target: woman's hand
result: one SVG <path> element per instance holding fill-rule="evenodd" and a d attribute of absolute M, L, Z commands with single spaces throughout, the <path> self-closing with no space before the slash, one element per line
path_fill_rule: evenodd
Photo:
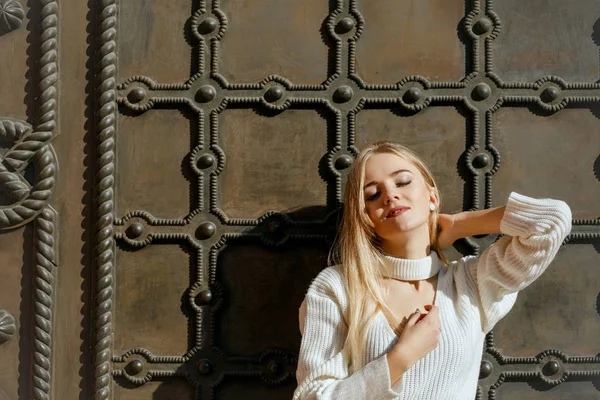
<path fill-rule="evenodd" d="M 495 208 L 473 211 L 468 211 L 455 214 L 439 214 L 438 223 L 438 245 L 441 250 L 449 248 L 456 240 L 471 236 L 498 233 L 500 232 L 501 221 L 504 215 L 505 207 L 495 207 Z"/>
<path fill-rule="evenodd" d="M 423 318 L 420 312 L 413 313 L 406 324 L 402 333 L 397 343 L 387 355 L 391 380 L 393 384 L 399 380 L 406 371 L 420 359 L 437 347 L 440 335 L 440 326 L 439 307 L 428 305 L 424 308 L 429 312 Z"/>
<path fill-rule="evenodd" d="M 459 237 L 457 237 L 454 227 L 455 223 L 455 215 L 445 214 L 439 214 L 438 223 L 439 230 L 438 239 L 438 246 L 440 250 L 444 250 L 450 247 Z"/>

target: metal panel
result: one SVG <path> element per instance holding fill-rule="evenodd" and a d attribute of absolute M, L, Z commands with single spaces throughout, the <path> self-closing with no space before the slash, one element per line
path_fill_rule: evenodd
<path fill-rule="evenodd" d="M 98 289 L 97 398 L 111 398 L 114 378 L 122 387 L 143 387 L 147 382 L 182 377 L 197 388 L 197 398 L 289 398 L 295 386 L 294 373 L 299 340 L 296 330 L 296 313 L 306 286 L 325 264 L 324 256 L 335 231 L 347 169 L 360 147 L 380 138 L 397 140 L 422 153 L 440 180 L 446 213 L 501 204 L 512 189 L 531 195 L 564 198 L 572 205 L 576 217 L 574 231 L 548 273 L 526 292 L 512 314 L 487 338 L 477 398 L 552 398 L 571 391 L 585 397 L 597 389 L 589 383 L 600 373 L 600 359 L 594 351 L 595 279 L 573 279 L 567 266 L 576 259 L 580 269 L 594 275 L 598 249 L 589 245 L 600 237 L 596 216 L 599 143 L 594 133 L 598 115 L 589 112 L 600 93 L 600 84 L 590 83 L 597 74 L 597 35 L 578 45 L 567 61 L 557 56 L 569 39 L 591 30 L 597 5 L 586 6 L 502 3 L 497 11 L 493 1 L 443 2 L 340 1 L 322 2 L 276 1 L 262 6 L 238 1 L 198 2 L 185 26 L 179 14 L 171 21 L 186 32 L 192 58 L 191 77 L 171 84 L 164 67 L 152 75 L 130 70 L 130 64 L 116 75 L 116 57 L 129 57 L 129 38 L 114 42 L 117 23 L 125 24 L 113 0 L 104 0 L 100 35 L 102 75 L 99 128 L 99 182 L 103 182 L 98 199 Z M 137 264 L 162 277 L 166 268 L 178 268 L 173 278 L 163 277 L 167 312 L 179 290 L 183 315 L 189 316 L 188 348 L 159 341 L 163 353 L 140 345 L 153 342 L 143 338 L 126 350 L 119 335 L 135 337 L 113 328 L 110 322 L 121 312 L 132 313 L 137 303 L 150 293 L 131 287 L 146 295 L 126 294 L 124 278 L 113 280 L 114 268 L 135 268 Z M 190 288 L 182 290 L 183 276 L 177 261 L 164 262 L 166 254 L 177 253 L 179 245 L 190 249 L 189 265 Z M 170 121 L 182 120 L 176 109 L 190 115 L 190 148 L 179 128 L 171 129 L 168 145 L 161 133 Z M 163 168 L 131 182 L 131 167 L 152 152 L 154 144 L 161 149 L 144 169 Z M 478 254 L 494 237 L 463 239 L 456 247 L 464 254 Z M 115 121 L 114 103 L 120 104 L 117 120 L 157 141 L 136 145 Z M 192 187 L 188 197 L 177 177 L 169 168 L 179 165 Z M 120 192 L 113 192 L 115 145 L 118 165 L 126 169 L 119 178 Z M 579 324 L 585 340 L 575 343 L 569 320 Z M 134 250 L 125 257 L 112 249 L 113 236 L 119 245 Z M 181 327 L 157 336 L 181 341 Z M 578 16 L 585 16 L 586 26 L 569 29 Z M 163 115 L 160 124 L 147 124 L 154 112 Z M 554 295 L 557 285 L 568 279 L 567 291 Z M 189 212 L 183 216 L 181 200 L 189 198 Z M 157 188 L 138 183 L 151 176 Z M 590 307 L 573 310 L 577 298 Z M 531 34 L 532 26 L 545 21 L 545 27 Z M 136 204 L 133 194 L 148 191 L 144 197 Z M 145 284 L 153 279 L 141 276 L 132 280 Z M 147 26 L 144 41 L 156 36 Z M 119 316 L 125 326 L 136 318 Z M 163 195 L 181 197 L 162 203 Z M 147 2 L 144 9 L 156 9 L 155 2 Z M 526 382 L 535 392 L 513 382 Z M 113 331 L 120 349 L 113 349 Z M 120 388 L 117 398 L 128 398 Z M 123 164 L 118 160 L 137 154 Z M 578 290 L 581 298 L 567 294 Z M 161 190 L 175 190 L 159 196 Z"/>
<path fill-rule="evenodd" d="M 235 0 L 134 0 L 61 1 L 60 18 L 57 0 L 0 0 L 0 349 L 0 399 L 168 399 L 290 398 L 296 384 L 294 377 L 299 341 L 297 309 L 310 281 L 326 264 L 326 254 L 337 229 L 346 172 L 358 150 L 376 139 L 395 139 L 418 151 L 431 166 L 441 186 L 445 213 L 504 204 L 510 191 L 567 200 L 574 212 L 574 230 L 545 275 L 520 294 L 514 309 L 486 339 L 477 399 L 591 399 L 600 397 L 600 356 L 597 344 L 600 320 L 599 270 L 600 98 L 598 51 L 600 44 L 600 6 L 596 0 L 567 1 L 419 0 L 266 0 L 258 2 Z M 448 255 L 477 254 L 497 238 L 492 235 L 458 241 Z M 64 167 L 58 180 L 58 158 Z"/>
<path fill-rule="evenodd" d="M 3 277 L 0 295 L 0 350 L 4 373 L 0 374 L 0 396 L 6 398 L 24 398 L 47 399 L 51 392 L 53 317 L 58 239 L 56 229 L 57 214 L 51 203 L 58 173 L 57 159 L 51 142 L 57 135 L 57 58 L 58 4 L 54 1 L 35 2 L 34 9 L 27 13 L 27 9 L 21 2 L 14 0 L 1 0 L 0 5 L 0 46 L 4 64 L 9 64 L 0 82 L 4 90 L 0 104 L 0 189 L 2 196 L 0 208 L 0 230 L 5 231 L 0 254 L 7 270 Z M 24 23 L 29 25 L 28 33 L 24 28 Z"/>

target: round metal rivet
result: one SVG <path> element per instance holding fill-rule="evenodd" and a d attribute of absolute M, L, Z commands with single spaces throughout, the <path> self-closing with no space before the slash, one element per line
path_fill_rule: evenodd
<path fill-rule="evenodd" d="M 548 87 L 542 92 L 541 97 L 542 101 L 546 103 L 550 103 L 554 101 L 558 98 L 559 94 L 559 89 L 553 86 L 549 86 L 551 87 Z"/>
<path fill-rule="evenodd" d="M 547 376 L 551 376 L 557 374 L 560 370 L 560 365 L 558 361 L 552 360 L 548 362 L 547 362 L 542 369 L 542 372 Z"/>
<path fill-rule="evenodd" d="M 337 24 L 335 28 L 335 32 L 340 34 L 344 34 L 347 33 L 353 29 L 355 25 L 355 21 L 351 18 L 347 17 L 343 17 Z"/>
<path fill-rule="evenodd" d="M 268 369 L 270 373 L 275 374 L 279 373 L 281 370 L 282 369 L 280 364 L 278 362 L 272 361 L 268 363 Z"/>
<path fill-rule="evenodd" d="M 282 98 L 284 91 L 280 86 L 275 86 L 271 88 L 265 93 L 264 97 L 266 101 L 271 103 L 276 101 Z"/>
<path fill-rule="evenodd" d="M 208 102 L 212 100 L 216 97 L 216 92 L 215 88 L 209 85 L 205 85 L 201 87 L 200 87 L 196 93 L 195 98 L 197 102 L 204 103 Z"/>
<path fill-rule="evenodd" d="M 197 304 L 201 305 L 205 305 L 211 302 L 212 298 L 212 292 L 208 289 L 202 291 L 197 295 L 196 300 Z"/>
<path fill-rule="evenodd" d="M 139 237 L 143 234 L 144 230 L 144 228 L 142 224 L 138 222 L 134 222 L 136 223 L 133 223 L 128 227 L 126 231 L 126 235 L 131 239 L 135 239 Z"/>
<path fill-rule="evenodd" d="M 280 221 L 276 220 L 270 220 L 269 222 L 268 220 L 266 227 L 266 231 L 269 233 L 276 233 L 280 232 L 283 226 L 283 225 Z"/>
<path fill-rule="evenodd" d="M 218 24 L 217 20 L 215 18 L 209 17 L 203 21 L 199 24 L 198 28 L 198 32 L 201 34 L 208 34 L 212 32 L 217 28 Z"/>
<path fill-rule="evenodd" d="M 484 168 L 488 166 L 490 162 L 490 157 L 486 154 L 479 154 L 474 158 L 473 162 L 473 166 L 478 169 Z"/>
<path fill-rule="evenodd" d="M 335 162 L 335 168 L 339 170 L 345 169 L 349 167 L 352 164 L 353 160 L 349 155 L 343 155 L 339 157 L 338 157 Z"/>
<path fill-rule="evenodd" d="M 216 226 L 211 222 L 206 222 L 201 224 L 197 230 L 197 237 L 200 239 L 207 239 L 211 237 L 215 234 L 216 230 Z"/>
<path fill-rule="evenodd" d="M 145 99 L 146 93 L 146 92 L 144 88 L 140 87 L 135 87 L 128 93 L 127 98 L 128 99 L 130 103 L 135 104 L 140 102 Z"/>
<path fill-rule="evenodd" d="M 203 169 L 211 167 L 215 162 L 215 158 L 211 155 L 209 154 L 205 154 L 198 158 L 197 162 L 197 166 L 199 169 Z"/>
<path fill-rule="evenodd" d="M 414 87 L 407 90 L 404 95 L 403 98 L 404 101 L 409 104 L 413 104 L 419 101 L 421 97 L 421 91 L 418 87 Z"/>
<path fill-rule="evenodd" d="M 127 364 L 125 368 L 126 372 L 130 375 L 135 375 L 139 374 L 142 370 L 143 368 L 143 364 L 141 360 L 133 360 Z"/>
<path fill-rule="evenodd" d="M 200 373 L 205 375 L 210 373 L 212 370 L 212 364 L 210 360 L 207 359 L 203 359 L 198 362 L 197 366 Z"/>
<path fill-rule="evenodd" d="M 483 379 L 489 376 L 492 372 L 492 365 L 489 361 L 485 360 L 481 362 L 479 379 Z"/>
<path fill-rule="evenodd" d="M 491 89 L 487 84 L 483 83 L 478 83 L 473 90 L 472 95 L 474 100 L 479 101 L 484 100 L 488 98 L 491 94 Z"/>
<path fill-rule="evenodd" d="M 337 103 L 342 103 L 347 102 L 351 99 L 353 95 L 353 91 L 351 87 L 347 86 L 341 86 L 334 92 L 333 96 L 333 100 Z"/>
<path fill-rule="evenodd" d="M 488 32 L 492 29 L 493 24 L 492 23 L 489 19 L 485 18 L 482 18 L 476 22 L 473 26 L 473 32 L 478 35 L 480 35 L 484 34 Z"/>

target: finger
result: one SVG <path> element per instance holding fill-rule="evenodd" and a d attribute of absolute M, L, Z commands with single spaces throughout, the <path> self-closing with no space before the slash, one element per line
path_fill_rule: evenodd
<path fill-rule="evenodd" d="M 425 308 L 428 312 L 429 313 L 438 313 L 440 308 L 434 305 L 426 305 Z"/>
<path fill-rule="evenodd" d="M 418 309 L 417 308 L 416 312 L 411 315 L 406 324 L 406 327 L 414 326 L 422 315 Z"/>
<path fill-rule="evenodd" d="M 426 315 L 426 319 L 427 318 L 430 320 L 439 320 L 439 308 L 434 306 L 435 307 L 432 307 Z"/>

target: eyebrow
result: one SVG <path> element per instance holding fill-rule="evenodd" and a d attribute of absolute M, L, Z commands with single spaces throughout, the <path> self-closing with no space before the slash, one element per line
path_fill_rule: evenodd
<path fill-rule="evenodd" d="M 391 173 L 391 174 L 388 176 L 393 177 L 400 173 L 404 172 L 413 173 L 409 170 L 405 169 L 401 169 Z M 371 181 L 363 187 L 363 190 L 367 189 L 367 188 L 372 186 L 377 185 L 378 182 L 374 181 Z"/>

